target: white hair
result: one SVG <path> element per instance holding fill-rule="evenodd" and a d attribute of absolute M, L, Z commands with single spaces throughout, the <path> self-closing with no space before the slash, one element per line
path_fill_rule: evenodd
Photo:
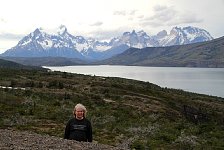
<path fill-rule="evenodd" d="M 86 117 L 87 110 L 85 106 L 79 103 L 74 107 L 73 113 L 75 116 L 75 111 L 79 108 L 83 110 L 84 114 L 84 117 Z"/>

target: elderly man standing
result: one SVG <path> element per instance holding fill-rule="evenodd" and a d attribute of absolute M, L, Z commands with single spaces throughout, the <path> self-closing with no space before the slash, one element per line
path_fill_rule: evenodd
<path fill-rule="evenodd" d="M 64 135 L 64 139 L 67 139 L 79 141 L 92 142 L 92 128 L 91 123 L 86 117 L 87 110 L 86 110 L 85 106 L 81 104 L 77 104 L 75 107 L 73 112 L 74 118 L 73 118 L 69 120 L 66 126 Z"/>

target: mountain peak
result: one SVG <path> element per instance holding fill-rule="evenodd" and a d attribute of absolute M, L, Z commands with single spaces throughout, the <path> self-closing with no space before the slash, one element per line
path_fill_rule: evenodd
<path fill-rule="evenodd" d="M 167 31 L 165 30 L 161 30 L 163 31 L 158 32 L 156 36 L 159 38 L 163 38 L 163 37 L 167 36 Z"/>
<path fill-rule="evenodd" d="M 41 30 L 40 32 L 41 28 L 40 29 L 38 28 L 36 29 L 35 29 L 33 33 L 36 35 L 41 33 Z"/>
<path fill-rule="evenodd" d="M 147 34 L 148 33 L 144 32 L 144 30 L 141 30 L 137 32 L 137 35 L 140 36 L 147 36 Z"/>
<path fill-rule="evenodd" d="M 57 33 L 60 35 L 62 35 L 66 33 L 67 31 L 67 29 L 65 25 L 60 25 L 58 29 L 57 28 Z"/>
<path fill-rule="evenodd" d="M 134 35 L 136 34 L 135 30 L 133 30 L 131 34 Z"/>
<path fill-rule="evenodd" d="M 178 26 L 174 27 L 173 26 L 172 30 L 181 30 L 181 27 L 176 27 Z"/>
<path fill-rule="evenodd" d="M 181 27 L 176 27 L 172 28 L 172 30 L 170 31 L 170 35 L 171 34 L 179 35 L 177 34 L 182 32 L 182 31 Z"/>
<path fill-rule="evenodd" d="M 38 39 L 39 37 L 43 37 L 46 34 L 44 33 L 42 28 L 38 28 L 34 30 L 32 33 L 30 33 L 28 37 L 33 39 Z M 29 40 L 26 37 L 25 39 L 22 39 L 22 42 L 25 42 L 23 40 Z M 21 42 L 21 41 L 20 42 Z"/>
<path fill-rule="evenodd" d="M 44 33 L 50 35 L 62 35 L 66 33 L 67 33 L 67 29 L 65 25 L 59 25 L 61 26 L 51 29 L 41 27 L 36 29 L 33 33 L 35 34 L 36 33 Z"/>

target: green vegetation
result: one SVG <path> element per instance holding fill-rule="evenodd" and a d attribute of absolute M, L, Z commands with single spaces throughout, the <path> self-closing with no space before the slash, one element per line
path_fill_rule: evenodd
<path fill-rule="evenodd" d="M 76 74 L 72 74 L 63 72 L 52 72 L 45 70 L 19 70 L 2 68 L 0 71 L 0 128 L 11 128 L 19 130 L 28 130 L 43 134 L 47 134 L 56 136 L 63 137 L 65 124 L 72 115 L 73 107 L 78 103 L 84 104 L 88 110 L 87 118 L 91 120 L 93 127 L 93 137 L 96 142 L 112 145 L 126 144 L 135 149 L 205 149 L 218 149 L 224 147 L 224 127 L 223 123 L 224 119 L 224 99 L 172 89 L 162 88 L 151 83 L 132 80 L 119 78 L 109 78 Z M 1 88 L 11 86 L 15 88 Z"/>

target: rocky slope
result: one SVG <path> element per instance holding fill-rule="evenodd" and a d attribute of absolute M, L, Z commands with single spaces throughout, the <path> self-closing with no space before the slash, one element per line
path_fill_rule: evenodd
<path fill-rule="evenodd" d="M 18 131 L 6 129 L 0 129 L 0 149 L 3 150 L 13 149 L 16 150 L 22 150 L 20 149 L 27 150 L 31 149 L 34 150 L 38 149 L 45 150 L 43 149 L 66 150 L 90 150 L 88 149 L 95 150 L 118 150 L 123 148 L 117 148 L 110 146 L 100 144 L 83 142 L 79 142 L 71 140 L 65 140 L 61 138 L 51 136 L 47 135 L 42 135 L 30 132 L 24 131 Z"/>

